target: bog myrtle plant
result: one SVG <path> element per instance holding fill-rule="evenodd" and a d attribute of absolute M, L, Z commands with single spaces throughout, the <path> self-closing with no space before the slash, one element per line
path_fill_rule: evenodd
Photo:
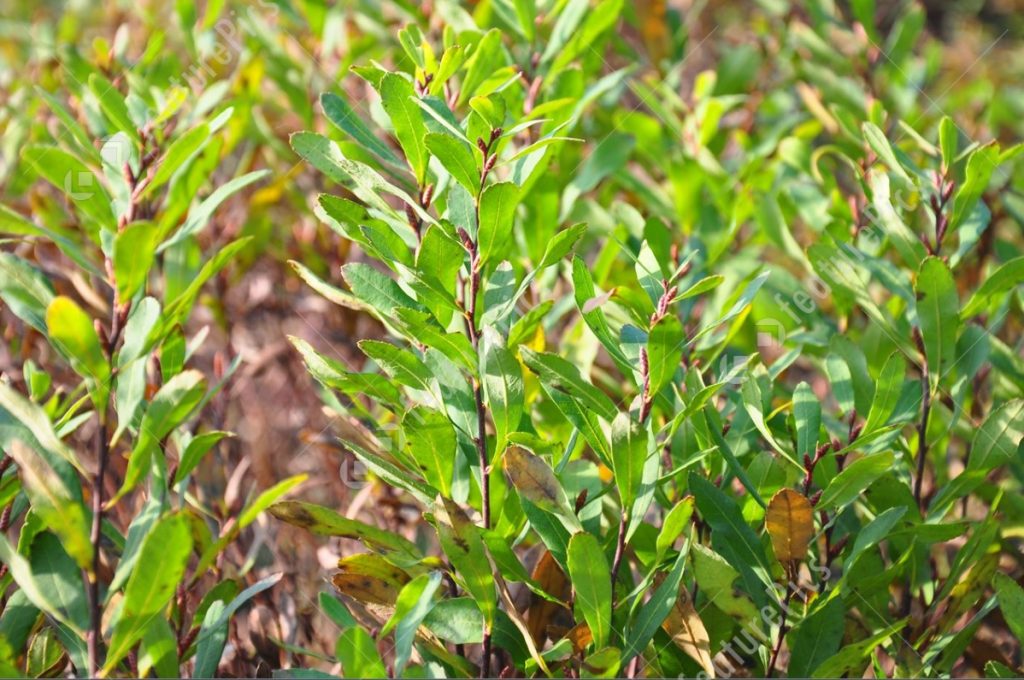
<path fill-rule="evenodd" d="M 191 367 L 205 334 L 185 331 L 204 285 L 240 254 L 248 239 L 237 239 L 212 254 L 201 251 L 197 239 L 223 200 L 266 176 L 266 170 L 247 173 L 211 187 L 233 110 L 210 99 L 196 99 L 182 89 L 115 85 L 101 68 L 77 61 L 75 98 L 89 114 L 82 121 L 58 96 L 39 91 L 57 126 L 48 142 L 25 145 L 17 172 L 51 185 L 37 190 L 30 214 L 0 205 L 0 227 L 6 248 L 0 255 L 0 297 L 16 321 L 26 355 L 41 337 L 49 349 L 24 362 L 23 376 L 5 375 L 0 388 L 0 446 L 3 450 L 0 549 L 5 595 L 0 624 L 0 672 L 9 677 L 73 673 L 88 677 L 118 675 L 213 676 L 224 648 L 229 617 L 246 601 L 277 581 L 273 576 L 243 590 L 237 578 L 210 578 L 221 552 L 269 505 L 303 479 L 287 479 L 258 497 L 229 522 L 194 495 L 192 476 L 202 461 L 230 433 L 205 426 L 202 414 L 239 364 L 216 361 L 211 372 Z"/>
<path fill-rule="evenodd" d="M 749 95 L 762 64 L 757 49 L 737 49 L 680 95 L 682 62 L 648 78 L 611 66 L 622 3 L 565 3 L 538 17 L 523 3 L 500 7 L 500 31 L 459 23 L 425 36 L 414 24 L 399 34 L 406 71 L 370 64 L 353 70 L 376 94 L 364 113 L 333 90 L 319 99 L 332 131 L 295 133 L 291 147 L 337 188 L 314 198 L 319 218 L 360 251 L 334 281 L 295 261 L 298 275 L 327 300 L 376 319 L 381 335 L 358 340 L 366 364 L 358 371 L 298 338 L 292 340 L 324 392 L 343 445 L 399 506 L 418 508 L 425 522 L 408 531 L 397 513 L 384 528 L 327 507 L 290 499 L 271 506 L 273 516 L 322 536 L 349 538 L 361 546 L 341 558 L 330 579 L 347 607 L 325 595 L 320 602 L 342 630 L 335 653 L 345 676 L 716 676 L 739 674 L 804 677 L 948 675 L 983 630 L 995 625 L 1019 638 L 1024 630 L 1024 592 L 1014 579 L 1024 425 L 1019 285 L 1024 279 L 1018 220 L 1006 197 L 1017 192 L 1019 146 L 971 141 L 950 117 L 915 103 L 923 58 L 914 50 L 924 15 L 914 8 L 881 34 L 870 3 L 856 2 L 848 18 L 830 3 L 814 3 L 806 24 L 782 8 L 768 13 L 786 59 Z M 989 676 L 1013 675 L 1009 656 L 985 664 Z"/>

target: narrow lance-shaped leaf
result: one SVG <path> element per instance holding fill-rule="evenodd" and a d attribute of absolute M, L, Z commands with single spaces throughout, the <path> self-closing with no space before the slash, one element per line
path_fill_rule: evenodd
<path fill-rule="evenodd" d="M 315 534 L 325 536 L 336 536 L 360 540 L 383 549 L 404 552 L 418 556 L 419 552 L 413 543 L 396 534 L 345 517 L 327 508 L 309 503 L 297 501 L 281 501 L 270 507 L 269 512 L 276 518 L 307 530 Z"/>
<path fill-rule="evenodd" d="M 666 316 L 658 321 L 651 330 L 648 337 L 647 346 L 649 373 L 649 394 L 656 395 L 664 386 L 670 382 L 679 366 L 682 355 L 685 338 L 681 324 L 675 316 Z"/>
<path fill-rule="evenodd" d="M 113 633 L 104 668 L 108 674 L 142 637 L 150 620 L 161 615 L 183 578 L 192 546 L 190 523 L 186 515 L 177 513 L 160 520 L 153 528 L 143 544 L 135 569 L 126 586 L 124 602 Z"/>
<path fill-rule="evenodd" d="M 425 144 L 427 149 L 455 179 L 475 197 L 480 191 L 480 170 L 472 151 L 466 143 L 448 134 L 431 132 L 425 135 Z"/>
<path fill-rule="evenodd" d="M 761 544 L 756 535 L 747 523 L 735 502 L 711 483 L 692 472 L 689 477 L 689 487 L 695 498 L 697 507 L 702 517 L 711 528 L 712 541 L 716 551 L 720 553 L 740 571 L 745 589 L 758 606 L 763 606 L 767 603 L 766 590 L 773 588 L 769 566 Z"/>
<path fill-rule="evenodd" d="M 865 489 L 881 476 L 890 473 L 895 458 L 891 451 L 865 456 L 854 461 L 832 479 L 824 490 L 816 506 L 820 509 L 827 509 L 833 507 L 840 507 L 855 500 L 861 493 Z"/>
<path fill-rule="evenodd" d="M 383 107 L 391 120 L 395 133 L 418 182 L 423 184 L 427 162 L 427 152 L 424 140 L 427 130 L 420 107 L 414 100 L 416 96 L 411 82 L 398 74 L 389 73 L 385 75 L 380 84 L 380 94 Z"/>
<path fill-rule="evenodd" d="M 617 489 L 621 499 L 624 511 L 632 507 L 641 486 L 644 464 L 649 454 L 649 435 L 647 430 L 626 412 L 621 412 L 613 421 L 611 427 L 611 439 L 613 470 Z"/>
<path fill-rule="evenodd" d="M 109 385 L 110 367 L 91 319 L 73 300 L 63 296 L 58 296 L 50 303 L 46 313 L 47 330 L 56 347 L 68 358 L 74 370 L 88 381 L 94 404 L 101 413 L 105 411 Z"/>
<path fill-rule="evenodd" d="M 438 521 L 437 530 L 442 549 L 455 568 L 456 576 L 461 578 L 466 589 L 476 602 L 485 620 L 488 630 L 493 626 L 497 609 L 497 597 L 490 562 L 477 526 L 472 523 L 458 505 L 447 499 L 442 499 L 435 507 L 435 515 Z"/>
<path fill-rule="evenodd" d="M 206 393 L 206 384 L 203 375 L 198 371 L 189 369 L 180 373 L 163 385 L 153 398 L 144 415 L 140 426 L 138 439 L 130 454 L 128 467 L 122 487 L 110 502 L 111 506 L 135 487 L 149 470 L 149 464 L 155 451 L 166 436 L 176 427 L 186 420 L 199 405 Z"/>
<path fill-rule="evenodd" d="M 380 635 L 385 635 L 393 629 L 395 630 L 395 675 L 400 676 L 410 658 L 413 644 L 418 628 L 433 606 L 433 597 L 441 583 L 441 572 L 435 571 L 417 577 L 404 586 L 397 599 L 394 611 L 382 630 Z"/>
<path fill-rule="evenodd" d="M 44 525 L 60 537 L 64 548 L 80 567 L 91 572 L 93 552 L 89 531 L 86 509 L 80 501 L 72 498 L 63 481 L 51 465 L 31 447 L 18 440 L 13 440 L 7 448 L 10 456 L 17 463 L 25 491 L 32 503 L 32 511 L 43 521 Z"/>
<path fill-rule="evenodd" d="M 509 182 L 501 182 L 487 186 L 479 197 L 479 221 L 477 239 L 481 263 L 485 263 L 501 254 L 501 248 L 512 233 L 515 211 L 519 198 L 519 187 Z"/>
<path fill-rule="evenodd" d="M 959 322 L 959 301 L 955 282 L 948 266 L 938 257 L 928 257 L 922 262 L 915 285 L 918 321 L 928 363 L 932 386 L 937 385 L 953 367 L 956 354 L 956 341 Z"/>
<path fill-rule="evenodd" d="M 817 397 L 806 382 L 801 382 L 794 392 L 793 403 L 793 410 L 797 436 L 797 452 L 798 460 L 802 460 L 804 455 L 814 458 L 818 440 L 821 417 L 821 406 Z"/>
<path fill-rule="evenodd" d="M 567 562 L 570 578 L 575 594 L 574 602 L 590 629 L 596 649 L 601 649 L 607 644 L 611 628 L 611 603 L 612 597 L 610 575 L 610 571 L 606 557 L 597 540 L 591 533 L 580 533 L 573 536 L 569 543 L 567 554 Z"/>
<path fill-rule="evenodd" d="M 501 344 L 499 339 L 490 335 L 485 332 L 486 346 L 483 359 L 484 365 L 483 386 L 496 432 L 496 456 L 501 454 L 505 447 L 508 435 L 517 430 L 524 408 L 525 393 L 521 367 L 513 354 Z"/>
<path fill-rule="evenodd" d="M 450 420 L 442 413 L 424 406 L 416 406 L 408 412 L 402 422 L 403 428 L 409 444 L 409 449 L 425 480 L 447 498 L 451 497 L 452 478 L 457 454 L 455 429 Z"/>

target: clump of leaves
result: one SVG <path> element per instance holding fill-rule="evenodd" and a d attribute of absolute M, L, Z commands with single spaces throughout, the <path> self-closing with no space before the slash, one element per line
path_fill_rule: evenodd
<path fill-rule="evenodd" d="M 0 259 L 0 294 L 20 332 L 12 350 L 26 354 L 23 376 L 5 375 L 0 388 L 0 444 L 3 450 L 0 501 L 0 556 L 5 605 L 0 616 L 0 672 L 9 677 L 73 672 L 82 676 L 114 675 L 209 676 L 215 672 L 224 646 L 229 618 L 238 607 L 280 577 L 268 578 L 242 591 L 239 580 L 210 578 L 221 551 L 267 506 L 302 480 L 287 479 L 255 500 L 231 523 L 199 502 L 191 490 L 197 465 L 230 433 L 198 426 L 203 408 L 216 396 L 239 364 L 218 362 L 211 377 L 189 365 L 205 334 L 186 338 L 185 327 L 205 283 L 224 269 L 247 243 L 242 238 L 207 256 L 196 239 L 225 198 L 267 175 L 260 170 L 212 187 L 231 107 L 211 112 L 212 101 L 197 102 L 181 88 L 131 87 L 126 95 L 98 68 L 81 60 L 75 63 L 81 86 L 73 95 L 89 116 L 78 116 L 57 95 L 39 93 L 60 126 L 47 144 L 31 143 L 21 152 L 20 178 L 40 178 L 53 188 L 33 187 L 30 214 L 0 205 L 0 232 L 6 235 Z M 35 349 L 41 336 L 50 350 Z"/>
<path fill-rule="evenodd" d="M 292 148 L 345 191 L 316 197 L 319 217 L 366 256 L 342 267 L 343 288 L 295 262 L 298 275 L 330 301 L 375 317 L 384 335 L 359 341 L 367 365 L 355 372 L 301 340 L 294 341 L 338 417 L 343 444 L 370 470 L 370 480 L 421 510 L 429 525 L 403 535 L 400 514 L 386 530 L 323 507 L 288 500 L 271 507 L 276 517 L 317 533 L 359 541 L 364 551 L 343 557 L 332 580 L 353 613 L 322 599 L 343 630 L 336 653 L 345 674 L 617 676 L 754 675 L 932 675 L 952 672 L 982 625 L 1021 633 L 1021 588 L 1003 570 L 1020 510 L 1024 372 L 1013 331 L 1020 322 L 1019 237 L 997 242 L 991 207 L 1001 205 L 1021 147 L 971 143 L 948 117 L 918 131 L 884 108 L 908 106 L 905 78 L 885 89 L 828 48 L 843 19 L 829 3 L 815 3 L 813 27 L 770 11 L 787 48 L 808 57 L 801 68 L 776 71 L 769 105 L 727 124 L 725 114 L 744 103 L 759 57 L 746 51 L 697 78 L 687 103 L 671 90 L 681 68 L 655 83 L 594 61 L 620 19 L 621 2 L 566 3 L 540 21 L 521 3 L 499 17 L 515 31 L 444 28 L 438 47 L 411 26 L 400 35 L 412 73 L 357 67 L 382 104 L 368 119 L 333 92 L 320 99 L 341 140 L 313 132 L 293 135 Z M 893 72 L 909 61 L 922 15 L 916 9 L 890 27 Z M 878 34 L 870 3 L 852 3 L 861 28 L 839 36 L 865 57 Z M 584 114 L 595 101 L 617 102 L 630 87 L 646 109 Z M 381 659 L 374 641 L 393 636 L 394 655 Z M 837 65 L 835 74 L 811 65 L 822 54 Z M 1007 657 L 987 665 L 989 674 L 1009 673 Z M 599 141 L 588 156 L 574 133 Z M 826 292 L 812 297 L 800 277 Z M 792 90 L 807 107 L 793 112 Z"/>

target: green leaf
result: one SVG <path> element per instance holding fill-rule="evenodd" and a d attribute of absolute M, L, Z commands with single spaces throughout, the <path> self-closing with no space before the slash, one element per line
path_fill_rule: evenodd
<path fill-rule="evenodd" d="M 473 524 L 456 503 L 447 499 L 442 499 L 434 505 L 438 535 L 442 549 L 454 568 L 456 578 L 460 579 L 465 589 L 473 598 L 479 608 L 488 629 L 493 626 L 497 610 L 497 597 L 494 578 L 479 528 Z"/>
<path fill-rule="evenodd" d="M 871 407 L 863 429 L 865 435 L 870 434 L 887 423 L 898 402 L 906 373 L 906 362 L 901 353 L 897 351 L 891 354 L 886 361 L 877 379 L 874 396 L 871 402 Z"/>
<path fill-rule="evenodd" d="M 348 104 L 344 98 L 332 93 L 323 93 L 321 97 L 321 105 L 328 120 L 342 131 L 350 135 L 353 139 L 367 150 L 386 161 L 395 164 L 401 162 L 397 157 L 362 120 L 358 114 Z"/>
<path fill-rule="evenodd" d="M 695 498 L 697 508 L 703 518 L 711 528 L 712 542 L 715 550 L 727 559 L 730 564 L 739 570 L 746 591 L 760 608 L 767 603 L 766 592 L 771 592 L 773 587 L 768 561 L 762 545 L 753 531 L 746 522 L 735 502 L 711 483 L 692 472 L 689 476 L 689 487 Z"/>
<path fill-rule="evenodd" d="M 452 480 L 457 452 L 456 432 L 451 422 L 444 414 L 423 405 L 418 405 L 407 412 L 402 422 L 402 426 L 406 436 L 411 454 L 425 480 L 446 498 L 451 498 Z"/>
<path fill-rule="evenodd" d="M 54 600 L 60 609 L 57 620 L 68 621 L 75 630 L 83 631 L 88 629 L 89 621 L 89 613 L 82 568 L 68 554 L 62 544 L 58 534 L 44 531 L 34 537 L 27 555 L 38 587 Z"/>
<path fill-rule="evenodd" d="M 81 209 L 83 213 L 105 229 L 115 231 L 116 223 L 109 197 L 96 175 L 79 160 L 70 154 L 56 147 L 30 146 L 24 149 L 23 158 L 37 173 L 74 202 Z"/>
<path fill-rule="evenodd" d="M 1024 435 L 1024 399 L 1014 399 L 999 406 L 987 416 L 981 427 L 977 429 L 972 440 L 967 470 L 987 471 L 1008 464 L 1018 456 L 1019 445 Z"/>
<path fill-rule="evenodd" d="M 448 134 L 430 132 L 425 135 L 425 144 L 427 149 L 455 179 L 467 189 L 474 197 L 480 193 L 480 170 L 472 151 L 464 142 Z"/>
<path fill-rule="evenodd" d="M 749 625 L 759 614 L 753 602 L 732 584 L 740 575 L 739 571 L 727 562 L 721 555 L 698 543 L 693 543 L 690 548 L 693 561 L 694 579 L 709 601 L 719 609 L 742 623 Z"/>
<path fill-rule="evenodd" d="M 952 168 L 957 155 L 958 143 L 958 136 L 959 132 L 955 122 L 948 116 L 943 116 L 940 122 L 939 129 L 939 142 L 943 167 L 947 169 Z"/>
<path fill-rule="evenodd" d="M 989 308 L 993 300 L 1000 301 L 1001 295 L 1024 282 L 1024 256 L 1013 259 L 1005 263 L 985 278 L 960 312 L 960 319 L 965 321 L 971 317 Z"/>
<path fill-rule="evenodd" d="M 11 545 L 6 536 L 0 534 L 0 562 L 6 565 L 14 582 L 18 585 L 18 589 L 7 604 L 8 608 L 12 606 L 13 599 L 19 593 L 23 593 L 34 607 L 81 634 L 84 634 L 84 630 L 76 628 L 72 621 L 68 619 L 58 593 L 52 589 L 51 584 L 43 583 L 38 576 L 41 572 Z"/>
<path fill-rule="evenodd" d="M 191 369 L 177 374 L 163 385 L 154 396 L 143 416 L 139 430 L 139 435 L 129 457 L 128 467 L 122 487 L 111 501 L 110 506 L 114 504 L 134 488 L 150 470 L 150 462 L 154 453 L 159 447 L 163 439 L 175 428 L 185 421 L 200 404 L 206 394 L 206 382 L 201 372 Z"/>
<path fill-rule="evenodd" d="M 603 0 L 591 9 L 587 11 L 585 19 L 564 50 L 558 52 L 551 67 L 551 73 L 557 73 L 590 49 L 594 49 L 593 44 L 599 37 L 615 25 L 624 5 L 623 0 Z"/>
<path fill-rule="evenodd" d="M 418 629 L 423 620 L 432 608 L 434 595 L 441 582 L 441 572 L 434 571 L 416 577 L 403 587 L 396 602 L 394 612 L 382 629 L 380 634 L 385 635 L 393 629 L 395 630 L 395 675 L 400 677 L 411 655 L 413 643 Z"/>
<path fill-rule="evenodd" d="M 519 198 L 519 186 L 506 181 L 486 186 L 479 199 L 479 221 L 477 239 L 480 260 L 482 264 L 499 255 L 500 249 L 508 239 L 513 229 L 515 211 Z"/>
<path fill-rule="evenodd" d="M 133 519 L 128 529 L 123 550 L 112 580 L 107 591 L 107 600 L 120 591 L 133 571 L 138 559 L 141 548 L 153 525 L 159 518 L 164 509 L 164 501 L 160 497 L 151 496 L 141 510 Z"/>
<path fill-rule="evenodd" d="M 197 678 L 211 678 L 216 677 L 218 667 L 226 644 L 228 633 L 228 623 L 221 620 L 225 611 L 224 601 L 218 600 L 212 603 L 204 614 L 196 646 L 195 665 L 192 675 Z"/>
<path fill-rule="evenodd" d="M 561 260 L 570 253 L 586 233 L 588 226 L 584 223 L 577 223 L 557 233 L 549 242 L 540 261 L 537 266 L 538 270 L 551 266 Z"/>
<path fill-rule="evenodd" d="M 10 253 L 0 253 L 0 296 L 11 312 L 41 333 L 46 334 L 46 310 L 55 296 L 52 283 L 44 274 L 25 260 Z"/>
<path fill-rule="evenodd" d="M 949 229 L 956 230 L 966 221 L 988 186 L 993 173 L 999 163 L 999 148 L 997 144 L 992 143 L 977 149 L 968 157 L 965 173 L 965 178 L 953 200 L 953 206 Z"/>
<path fill-rule="evenodd" d="M 474 600 L 467 597 L 456 597 L 436 602 L 422 623 L 431 631 L 441 639 L 454 644 L 476 644 L 482 642 L 484 625 L 484 620 Z"/>
<path fill-rule="evenodd" d="M 611 628 L 611 609 L 612 595 L 609 566 L 605 555 L 596 538 L 587 532 L 574 535 L 570 540 L 567 553 L 567 562 L 569 575 L 575 594 L 575 606 L 581 613 L 591 631 L 596 649 L 601 649 L 607 644 Z"/>
<path fill-rule="evenodd" d="M 65 469 L 75 468 L 84 474 L 82 466 L 73 450 L 61 440 L 45 410 L 0 381 L 0 421 L 5 427 L 0 430 L 0 442 L 6 445 L 9 439 L 24 435 L 25 441 L 34 441 L 40 447 L 38 452 L 49 466 L 55 470 L 59 470 L 62 463 L 67 463 Z M 68 495 L 74 495 L 78 487 L 77 480 L 71 483 L 65 478 L 61 478 L 61 486 Z M 8 429 L 10 422 L 6 415 L 21 425 L 23 429 L 19 434 L 13 427 Z"/>
<path fill-rule="evenodd" d="M 802 620 L 789 635 L 790 661 L 787 670 L 788 677 L 808 677 L 814 669 L 837 652 L 842 642 L 845 629 L 845 612 L 841 597 L 832 597 Z"/>
<path fill-rule="evenodd" d="M 218 208 L 228 198 L 244 188 L 264 178 L 269 175 L 270 170 L 258 170 L 241 176 L 221 185 L 197 206 L 189 211 L 188 216 L 183 225 L 176 231 L 172 237 L 162 243 L 157 249 L 157 253 L 163 252 L 172 246 L 180 243 L 202 231 Z"/>
<path fill-rule="evenodd" d="M 659 556 L 663 555 L 670 549 L 689 523 L 692 517 L 694 506 L 693 496 L 684 498 L 673 506 L 665 516 L 656 540 L 656 551 Z"/>
<path fill-rule="evenodd" d="M 154 261 L 157 233 L 155 226 L 149 222 L 138 222 L 129 225 L 116 236 L 114 243 L 113 262 L 119 300 L 123 302 L 129 301 L 145 285 Z"/>
<path fill-rule="evenodd" d="M 89 88 L 96 98 L 103 112 L 112 123 L 116 129 L 126 133 L 133 140 L 138 138 L 138 130 L 132 119 L 125 99 L 110 81 L 98 73 L 91 73 L 88 82 Z"/>
<path fill-rule="evenodd" d="M 816 505 L 816 509 L 823 509 L 839 508 L 855 500 L 875 481 L 882 476 L 891 472 L 895 459 L 894 454 L 889 451 L 861 457 L 847 466 L 829 482 Z"/>
<path fill-rule="evenodd" d="M 882 162 L 907 186 L 912 184 L 911 178 L 897 158 L 896 153 L 882 130 L 872 123 L 866 121 L 863 125 L 863 132 L 866 140 Z"/>
<path fill-rule="evenodd" d="M 793 412 L 796 425 L 797 443 L 796 453 L 799 461 L 806 455 L 814 458 L 818 441 L 821 418 L 821 404 L 814 392 L 806 382 L 800 382 L 794 391 L 793 404 Z"/>
<path fill-rule="evenodd" d="M 620 412 L 611 423 L 611 440 L 613 468 L 615 484 L 621 499 L 624 512 L 632 507 L 641 488 L 644 465 L 650 453 L 650 437 L 647 430 L 640 424 L 634 421 L 628 412 Z"/>
<path fill-rule="evenodd" d="M 677 602 L 686 561 L 686 551 L 680 551 L 669 574 L 653 591 L 649 600 L 643 604 L 625 635 L 625 646 L 622 656 L 622 662 L 625 663 L 644 650 L 652 639 Z"/>
<path fill-rule="evenodd" d="M 1005 574 L 997 572 L 994 577 L 994 583 L 997 599 L 1004 618 L 1018 641 L 1024 640 L 1024 591 L 1018 583 Z"/>
<path fill-rule="evenodd" d="M 155 190 L 167 183 L 182 166 L 210 139 L 211 133 L 209 125 L 205 123 L 201 123 L 179 136 L 169 145 L 157 164 L 156 171 L 143 192 L 143 197 L 151 196 Z"/>
<path fill-rule="evenodd" d="M 178 585 L 182 581 L 192 549 L 192 539 L 190 522 L 185 514 L 175 513 L 157 522 L 142 545 L 136 567 L 128 581 L 121 613 L 115 625 L 104 667 L 104 673 L 110 673 L 144 635 L 149 624 L 153 618 L 163 615 L 163 611 L 173 596 Z"/>
<path fill-rule="evenodd" d="M 414 544 L 398 535 L 345 517 L 327 508 L 309 503 L 298 501 L 281 501 L 271 506 L 268 511 L 276 518 L 320 536 L 335 536 L 357 540 L 378 548 L 406 553 L 410 555 L 418 555 L 419 551 Z"/>
<path fill-rule="evenodd" d="M 93 401 L 98 409 L 105 409 L 109 385 L 110 367 L 91 319 L 72 299 L 59 295 L 51 301 L 46 313 L 47 330 L 56 348 L 70 361 L 72 368 L 89 382 Z"/>
<path fill-rule="evenodd" d="M 339 637 L 336 646 L 336 655 L 341 663 L 345 677 L 354 678 L 384 678 L 388 676 L 387 672 L 377 650 L 375 640 L 361 627 L 356 626 L 343 631 Z"/>
<path fill-rule="evenodd" d="M 351 189 L 354 194 L 369 206 L 378 210 L 384 214 L 400 220 L 399 215 L 389 203 L 384 199 L 383 194 L 389 194 L 398 198 L 421 219 L 428 223 L 433 223 L 434 219 L 408 193 L 388 182 L 369 166 L 363 163 L 349 159 L 344 156 L 336 143 L 321 135 L 307 132 L 299 132 L 291 136 L 291 145 L 296 152 L 333 181 Z"/>
<path fill-rule="evenodd" d="M 138 659 L 138 668 L 140 677 L 148 677 L 151 671 L 155 671 L 156 676 L 166 678 L 175 677 L 179 670 L 179 660 L 177 652 L 177 639 L 175 633 L 167 619 L 157 617 L 151 621 L 144 634 L 139 648 Z"/>
<path fill-rule="evenodd" d="M 353 262 L 345 265 L 342 269 L 342 273 L 353 295 L 376 310 L 384 317 L 392 316 L 397 308 L 402 307 L 417 309 L 421 306 L 401 289 L 393 279 L 366 263 Z"/>
<path fill-rule="evenodd" d="M 609 423 L 617 416 L 618 410 L 610 398 L 603 392 L 583 379 L 575 365 L 568 361 L 554 354 L 537 352 L 522 346 L 519 351 L 523 361 L 541 380 L 546 386 L 569 395 L 580 402 L 584 407 L 592 409 Z"/>
<path fill-rule="evenodd" d="M 667 316 L 660 319 L 650 331 L 647 341 L 647 347 L 649 371 L 649 394 L 652 396 L 658 393 L 664 386 L 670 382 L 680 366 L 685 339 L 682 326 L 676 316 Z"/>
<path fill-rule="evenodd" d="M 957 333 L 959 324 L 959 300 L 955 282 L 948 266 L 938 257 L 928 257 L 922 262 L 915 286 L 918 320 L 928 362 L 933 385 L 941 381 L 952 368 L 955 362 Z"/>
<path fill-rule="evenodd" d="M 193 437 L 189 442 L 181 455 L 178 467 L 175 473 L 173 484 L 178 484 L 190 474 L 198 465 L 206 454 L 219 442 L 223 439 L 233 437 L 234 433 L 223 431 L 209 431 Z"/>
<path fill-rule="evenodd" d="M 466 64 L 466 73 L 462 80 L 458 104 L 464 104 L 473 96 L 477 95 L 479 86 L 497 70 L 502 66 L 501 48 L 502 32 L 497 29 L 491 29 L 479 40 L 469 57 Z"/>
<path fill-rule="evenodd" d="M 485 335 L 486 343 L 483 360 L 483 388 L 495 427 L 496 443 L 495 456 L 499 455 L 504 450 L 509 433 L 517 431 L 523 413 L 525 400 L 525 390 L 521 366 L 512 353 L 502 345 L 496 336 Z"/>
<path fill-rule="evenodd" d="M 382 79 L 379 88 L 383 107 L 390 119 L 396 136 L 409 164 L 419 184 L 423 186 L 428 157 L 424 140 L 427 130 L 421 109 L 415 100 L 416 96 L 411 82 L 398 74 L 388 73 Z"/>
<path fill-rule="evenodd" d="M 419 358 L 410 351 L 382 341 L 364 340 L 358 343 L 361 350 L 398 382 L 413 388 L 429 392 L 431 388 L 433 377 L 430 371 Z"/>
<path fill-rule="evenodd" d="M 866 551 L 888 537 L 892 530 L 907 511 L 907 506 L 896 506 L 888 509 L 880 514 L 857 533 L 853 546 L 844 559 L 844 563 L 851 568 L 855 564 L 858 557 Z M 844 573 L 849 573 L 851 569 L 844 569 Z"/>

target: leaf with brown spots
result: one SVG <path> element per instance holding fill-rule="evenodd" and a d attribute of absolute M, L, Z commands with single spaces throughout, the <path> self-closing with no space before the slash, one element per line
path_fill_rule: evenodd
<path fill-rule="evenodd" d="M 572 526 L 581 530 L 575 515 L 570 511 L 568 498 L 562 486 L 551 468 L 544 460 L 522 448 L 513 446 L 506 451 L 503 460 L 504 471 L 521 496 L 543 510 L 556 514 L 569 521 Z"/>
<path fill-rule="evenodd" d="M 389 606 L 393 606 L 400 590 L 384 579 L 372 575 L 347 573 L 334 574 L 332 581 L 341 593 L 365 603 Z"/>
<path fill-rule="evenodd" d="M 369 547 L 375 547 L 387 550 L 403 552 L 415 557 L 420 557 L 419 551 L 413 543 L 395 533 L 386 531 L 343 516 L 327 508 L 309 503 L 297 501 L 283 501 L 275 504 L 269 508 L 269 512 L 276 518 L 322 536 L 335 536 L 359 540 Z"/>
<path fill-rule="evenodd" d="M 777 559 L 784 563 L 803 560 L 806 555 L 813 532 L 813 509 L 808 499 L 803 495 L 791 489 L 782 489 L 773 496 L 767 507 L 765 521 Z"/>

